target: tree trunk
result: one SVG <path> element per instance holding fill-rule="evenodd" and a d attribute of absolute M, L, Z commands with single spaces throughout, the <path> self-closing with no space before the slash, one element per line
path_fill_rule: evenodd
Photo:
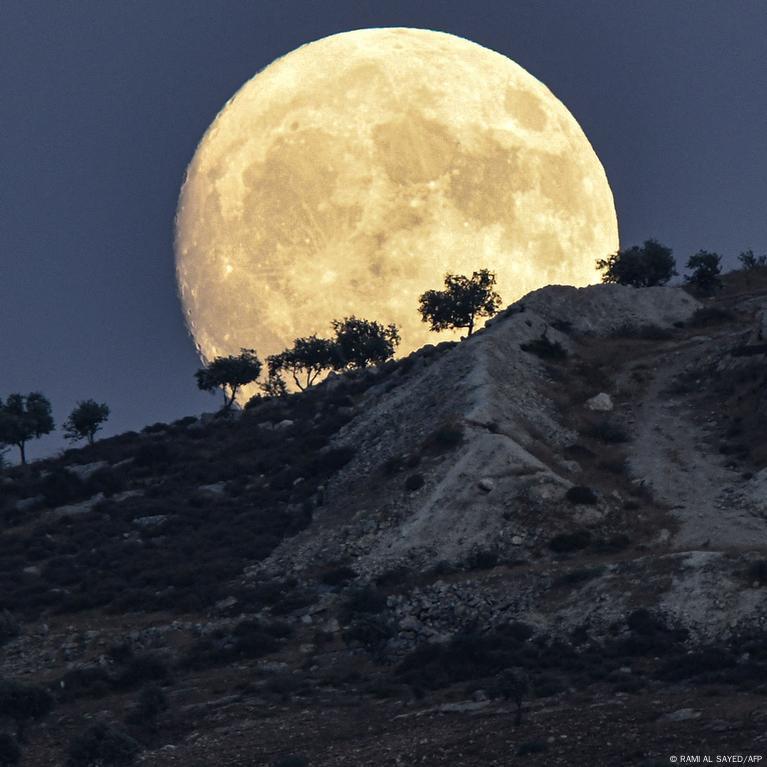
<path fill-rule="evenodd" d="M 468 327 L 468 336 L 471 336 L 473 332 L 474 323 L 474 319 L 473 315 L 470 319 Z"/>
<path fill-rule="evenodd" d="M 21 464 L 26 465 L 25 442 L 21 442 L 17 443 L 18 448 L 19 446 Z"/>

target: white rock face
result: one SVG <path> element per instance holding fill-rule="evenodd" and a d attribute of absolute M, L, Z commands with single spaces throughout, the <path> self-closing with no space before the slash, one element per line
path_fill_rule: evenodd
<path fill-rule="evenodd" d="M 66 467 L 68 471 L 76 475 L 82 480 L 88 480 L 93 474 L 109 465 L 107 461 L 98 461 L 93 463 L 70 465 Z"/>
<path fill-rule="evenodd" d="M 601 392 L 588 400 L 585 404 L 589 410 L 600 412 L 607 412 L 612 411 L 614 406 L 610 395 L 604 392 Z"/>

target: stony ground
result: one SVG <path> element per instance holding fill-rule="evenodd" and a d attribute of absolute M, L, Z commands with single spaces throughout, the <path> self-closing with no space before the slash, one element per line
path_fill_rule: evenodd
<path fill-rule="evenodd" d="M 235 420 L 189 419 L 108 440 L 2 478 L 0 556 L 2 677 L 50 689 L 56 702 L 50 715 L 30 724 L 23 765 L 63 765 L 71 738 L 95 721 L 109 722 L 140 742 L 139 763 L 150 765 L 390 766 L 431 765 L 659 765 L 674 755 L 761 753 L 767 719 L 767 525 L 764 372 L 759 313 L 767 307 L 767 275 L 733 276 L 719 296 L 698 302 L 678 289 L 635 292 L 620 288 L 550 289 L 533 294 L 467 342 L 424 350 L 383 370 L 329 382 L 308 395 L 259 404 Z M 138 722 L 132 714 L 143 690 L 159 685 L 168 707 Z M 522 723 L 517 726 L 506 673 L 524 680 Z M 596 394 L 608 410 L 590 408 Z"/>

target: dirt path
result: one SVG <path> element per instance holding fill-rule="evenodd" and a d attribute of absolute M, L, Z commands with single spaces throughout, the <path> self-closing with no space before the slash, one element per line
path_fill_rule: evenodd
<path fill-rule="evenodd" d="M 704 345 L 693 338 L 658 350 L 647 362 L 652 378 L 641 401 L 633 411 L 635 438 L 631 448 L 630 463 L 633 474 L 646 482 L 657 499 L 670 507 L 681 525 L 670 543 L 677 548 L 708 548 L 715 550 L 730 548 L 752 548 L 767 545 L 767 520 L 759 516 L 746 497 L 740 469 L 726 467 L 727 459 L 716 451 L 716 447 L 705 440 L 715 427 L 717 413 L 696 411 L 689 395 L 668 393 L 678 376 L 691 375 L 702 354 Z"/>

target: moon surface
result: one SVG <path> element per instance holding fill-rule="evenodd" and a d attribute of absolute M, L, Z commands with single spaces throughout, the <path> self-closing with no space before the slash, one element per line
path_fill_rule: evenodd
<path fill-rule="evenodd" d="M 446 272 L 467 274 L 486 267 L 497 274 L 497 289 L 505 304 L 549 283 L 583 285 L 598 281 L 595 260 L 617 250 L 619 242 L 614 202 L 604 169 L 574 117 L 546 87 L 509 58 L 461 38 L 444 33 L 410 28 L 383 28 L 344 32 L 303 46 L 272 63 L 246 83 L 223 108 L 198 145 L 182 187 L 176 221 L 176 274 L 188 325 L 204 361 L 253 346 L 262 358 L 288 347 L 297 336 L 328 333 L 331 320 L 352 314 L 401 328 L 401 353 L 459 334 L 431 334 L 417 311 L 419 294 L 441 286 Z M 243 402 L 255 391 L 252 386 L 240 397 Z"/>

